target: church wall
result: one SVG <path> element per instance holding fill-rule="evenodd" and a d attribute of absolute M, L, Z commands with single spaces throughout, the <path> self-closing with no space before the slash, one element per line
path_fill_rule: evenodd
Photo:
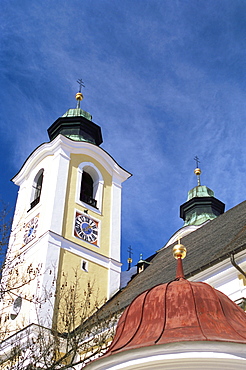
<path fill-rule="evenodd" d="M 227 295 L 232 301 L 236 302 L 242 298 L 246 296 L 246 280 L 242 275 L 231 263 L 229 258 L 221 262 L 193 276 L 188 280 L 195 281 L 202 281 L 207 283 L 216 289 Z M 246 258 L 245 251 L 243 251 L 235 255 L 235 259 L 242 270 L 246 272 Z"/>
<path fill-rule="evenodd" d="M 82 258 L 75 254 L 61 248 L 60 260 L 58 270 L 59 271 L 56 285 L 57 291 L 54 316 L 53 325 L 58 327 L 59 331 L 66 331 L 66 326 L 62 320 L 62 316 L 67 310 L 69 304 L 73 312 L 74 325 L 73 329 L 82 323 L 80 322 L 95 310 L 95 308 L 100 306 L 104 303 L 107 296 L 108 279 L 107 268 Z M 83 269 L 83 263 L 86 262 L 85 269 Z"/>
<path fill-rule="evenodd" d="M 7 277 L 7 282 L 12 288 L 9 292 L 7 288 L 3 301 L 1 302 L 3 315 L 5 318 L 5 328 L 8 336 L 28 325 L 34 323 L 47 327 L 51 327 L 53 315 L 53 309 L 55 294 L 57 270 L 57 261 L 59 260 L 60 248 L 59 244 L 55 243 L 47 232 L 31 245 L 23 249 L 22 253 L 8 266 Z M 21 305 L 17 311 L 14 307 L 17 298 L 21 299 Z"/>

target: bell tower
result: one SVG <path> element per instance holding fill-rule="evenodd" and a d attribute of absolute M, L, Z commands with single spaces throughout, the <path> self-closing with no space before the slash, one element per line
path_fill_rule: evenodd
<path fill-rule="evenodd" d="M 92 116 L 80 108 L 80 103 L 83 98 L 81 91 L 83 83 L 80 79 L 80 90 L 76 95 L 77 105 L 75 109 L 70 109 L 47 129 L 50 141 L 41 145 L 31 153 L 18 173 L 12 180 L 19 188 L 13 224 L 7 255 L 10 261 L 18 261 L 17 267 L 19 276 L 33 273 L 31 278 L 26 278 L 26 284 L 20 284 L 14 293 L 6 293 L 4 299 L 4 309 L 8 324 L 13 332 L 33 323 L 40 324 L 47 327 L 54 325 L 58 297 L 64 286 L 72 286 L 74 277 L 79 280 L 79 288 L 83 293 L 89 285 L 96 295 L 96 300 L 99 304 L 110 298 L 119 289 L 121 268 L 120 257 L 121 209 L 121 193 L 122 183 L 132 175 L 122 168 L 100 145 L 102 141 L 101 128 L 92 121 Z M 6 264 L 6 270 L 14 264 Z M 40 302 L 39 306 L 34 302 Z"/>
<path fill-rule="evenodd" d="M 205 185 L 201 185 L 201 174 L 202 172 L 198 165 L 200 161 L 197 155 L 194 159 L 196 162 L 196 168 L 194 169 L 194 173 L 197 179 L 197 186 L 188 191 L 188 196 L 187 201 L 180 206 L 180 216 L 184 221 L 183 225 L 169 240 L 164 247 L 167 247 L 181 238 L 196 230 L 204 225 L 208 222 L 216 218 L 224 213 L 225 204 L 215 197 L 213 191 Z"/>
<path fill-rule="evenodd" d="M 194 158 L 197 164 L 194 172 L 197 178 L 197 186 L 192 189 L 188 192 L 188 198 L 186 202 L 180 206 L 180 216 L 184 221 L 184 226 L 199 226 L 210 220 L 212 220 L 224 213 L 225 205 L 221 201 L 214 197 L 214 192 L 206 186 L 202 185 L 200 180 L 201 170 L 198 166 L 199 160 L 197 156 Z"/>

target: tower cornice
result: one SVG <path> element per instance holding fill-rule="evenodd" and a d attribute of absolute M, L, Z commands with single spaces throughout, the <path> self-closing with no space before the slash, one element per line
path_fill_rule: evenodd
<path fill-rule="evenodd" d="M 74 141 L 62 135 L 58 135 L 53 141 L 44 143 L 38 147 L 32 152 L 23 165 L 20 170 L 12 179 L 12 180 L 16 185 L 20 185 L 25 179 L 27 174 L 41 162 L 45 157 L 54 155 L 60 151 L 60 155 L 66 156 L 69 161 L 71 153 L 76 154 L 80 154 L 83 150 L 83 154 L 91 155 L 97 160 L 102 163 L 106 170 L 111 174 L 112 174 L 115 182 L 121 181 L 122 182 L 131 176 L 131 173 L 130 173 L 124 169 L 116 162 L 112 156 L 108 154 L 105 150 L 92 143 L 84 142 Z"/>

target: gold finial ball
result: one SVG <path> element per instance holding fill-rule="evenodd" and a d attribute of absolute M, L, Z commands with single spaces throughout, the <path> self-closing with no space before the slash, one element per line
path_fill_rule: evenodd
<path fill-rule="evenodd" d="M 78 92 L 75 97 L 76 97 L 76 100 L 82 101 L 83 97 L 84 98 L 82 93 L 80 92 Z"/>
<path fill-rule="evenodd" d="M 202 172 L 200 168 L 196 168 L 194 171 L 194 172 L 196 175 L 200 175 L 201 173 Z"/>
<path fill-rule="evenodd" d="M 186 256 L 186 247 L 183 245 L 179 243 L 177 244 L 173 247 L 173 255 L 175 259 L 179 259 L 178 258 L 184 259 Z"/>
<path fill-rule="evenodd" d="M 128 258 L 127 262 L 130 263 L 132 263 L 132 258 Z"/>

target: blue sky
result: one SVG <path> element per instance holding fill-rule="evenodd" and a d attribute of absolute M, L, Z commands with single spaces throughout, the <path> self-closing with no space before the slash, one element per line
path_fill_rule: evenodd
<path fill-rule="evenodd" d="M 122 261 L 126 264 L 128 246 L 132 245 L 134 262 L 138 261 L 140 252 L 147 257 L 163 246 L 174 232 L 182 226 L 183 222 L 179 217 L 179 206 L 186 201 L 188 191 L 196 185 L 194 155 L 200 158 L 202 171 L 201 182 L 214 190 L 215 196 L 225 203 L 227 210 L 245 199 L 246 172 L 245 168 L 246 86 L 246 0 L 90 0 L 59 0 L 55 1 L 9 0 L 1 3 L 0 44 L 0 107 L 1 113 L 0 138 L 1 172 L 0 197 L 14 207 L 17 188 L 9 181 L 19 169 L 25 159 L 40 143 L 48 141 L 47 128 L 69 108 L 75 107 L 74 96 L 78 88 L 75 80 L 82 78 L 86 86 L 83 92 L 85 97 L 81 107 L 92 114 L 94 122 L 101 126 L 104 140 L 102 147 L 134 176 L 124 184 L 122 210 Z"/>

